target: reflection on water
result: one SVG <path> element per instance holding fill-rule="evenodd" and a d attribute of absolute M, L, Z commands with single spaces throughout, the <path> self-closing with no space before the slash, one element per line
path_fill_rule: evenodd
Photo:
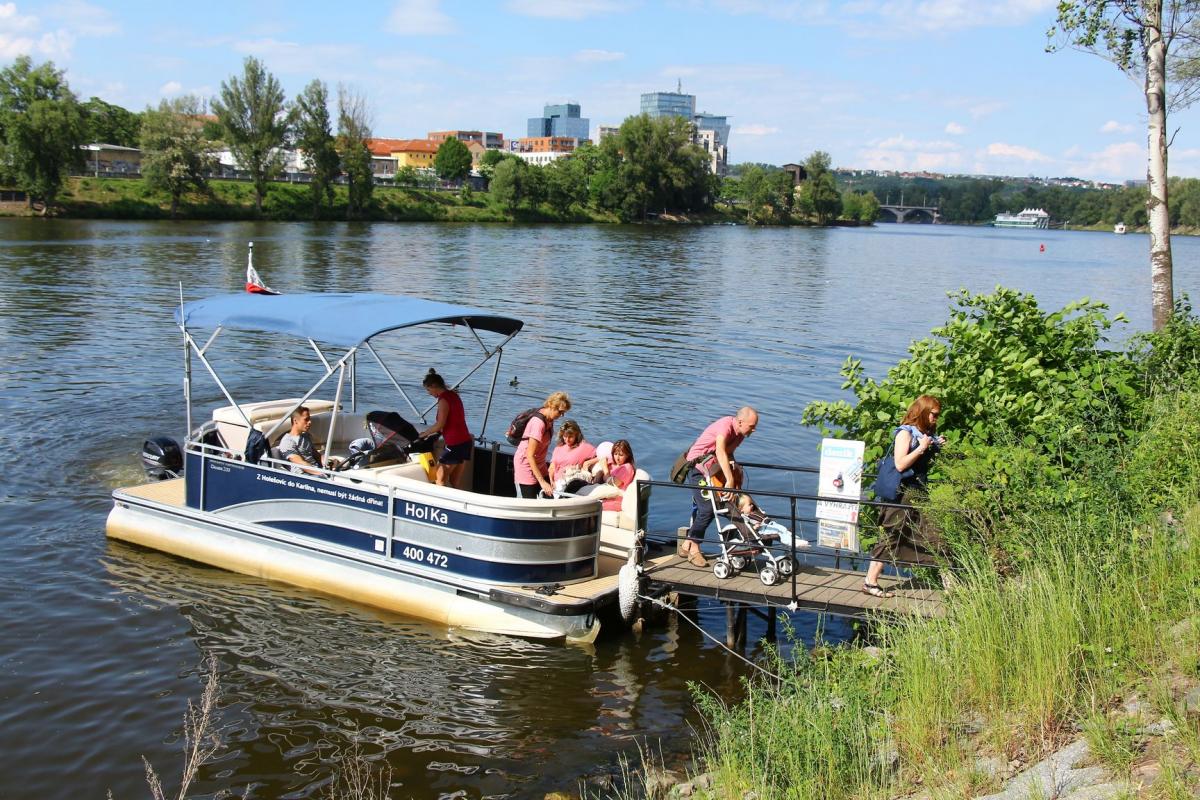
<path fill-rule="evenodd" d="M 989 290 L 999 283 L 1035 292 L 1046 308 L 1090 295 L 1129 315 L 1134 329 L 1150 324 L 1144 237 L 901 226 L 856 230 L 562 226 L 66 222 L 12 219 L 0 225 L 0 432 L 0 532 L 6 545 L 0 605 L 6 629 L 0 657 L 0 797 L 145 794 L 140 755 L 169 775 L 179 761 L 179 728 L 187 698 L 200 695 L 204 659 L 215 658 L 221 673 L 222 756 L 199 775 L 201 795 L 232 789 L 252 797 L 320 797 L 335 765 L 354 743 L 395 770 L 396 797 L 539 797 L 660 737 L 667 752 L 688 752 L 694 716 L 687 681 L 736 699 L 747 667 L 673 617 L 641 635 L 603 638 L 590 650 L 455 632 L 104 540 L 111 488 L 140 480 L 135 455 L 145 435 L 179 435 L 185 423 L 180 397 L 181 342 L 170 316 L 181 288 L 189 299 L 242 288 L 247 240 L 255 240 L 255 263 L 269 284 L 283 291 L 325 290 L 405 293 L 480 306 L 523 318 L 528 327 L 506 350 L 488 430 L 495 436 L 514 414 L 558 388 L 572 393 L 575 417 L 590 440 L 628 438 L 639 464 L 658 477 L 709 421 L 748 402 L 760 408 L 761 425 L 739 453 L 745 460 L 814 464 L 819 433 L 798 426 L 806 402 L 841 397 L 839 367 L 852 354 L 876 376 L 945 316 L 947 289 Z M 287 397 L 311 383 L 304 349 L 275 338 L 224 340 L 215 357 L 237 391 Z M 468 335 L 449 336 L 431 350 L 427 339 L 399 334 L 383 346 L 415 398 L 429 366 L 452 378 L 472 365 L 477 349 Z M 668 532 L 687 520 L 687 498 L 657 489 L 651 507 L 651 529 Z M 1195 240 L 1175 239 L 1177 289 L 1196 290 Z M 487 378 L 464 389 L 469 421 L 479 432 Z M 755 488 L 811 490 L 799 477 L 753 475 Z M 697 614 L 703 628 L 722 636 L 725 609 L 706 603 Z M 794 619 L 802 641 L 812 641 L 818 622 L 808 614 Z M 360 362 L 365 396 L 388 385 Z M 200 405 L 223 404 L 219 391 L 200 381 Z M 832 621 L 825 635 L 842 640 L 853 631 Z"/>

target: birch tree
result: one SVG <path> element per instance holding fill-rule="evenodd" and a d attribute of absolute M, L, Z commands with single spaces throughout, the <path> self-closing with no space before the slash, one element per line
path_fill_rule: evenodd
<path fill-rule="evenodd" d="M 1148 195 L 1146 202 L 1150 240 L 1151 290 L 1153 330 L 1162 330 L 1174 308 L 1172 259 L 1168 205 L 1168 153 L 1171 141 L 1167 128 L 1168 111 L 1185 108 L 1195 100 L 1200 78 L 1196 68 L 1200 3 L 1195 0 L 1085 0 L 1084 2 L 1059 2 L 1056 25 L 1048 33 L 1048 50 L 1054 52 L 1065 46 L 1090 52 L 1114 63 L 1124 73 L 1142 84 L 1148 121 Z"/>

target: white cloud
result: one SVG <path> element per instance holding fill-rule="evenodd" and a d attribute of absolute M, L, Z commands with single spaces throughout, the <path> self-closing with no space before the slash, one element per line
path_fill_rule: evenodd
<path fill-rule="evenodd" d="M 80 0 L 64 0 L 46 8 L 46 15 L 57 20 L 69 29 L 80 36 L 103 37 L 114 35 L 120 31 L 120 27 L 108 10 Z"/>
<path fill-rule="evenodd" d="M 780 128 L 773 126 L 758 124 L 749 124 L 733 128 L 732 133 L 737 134 L 756 137 L 773 135 L 780 132 Z"/>
<path fill-rule="evenodd" d="M 964 126 L 954 121 L 949 121 L 944 128 L 945 133 L 957 136 L 965 134 L 967 130 Z"/>
<path fill-rule="evenodd" d="M 355 63 L 355 48 L 348 45 L 321 43 L 304 43 L 281 41 L 271 38 L 237 41 L 232 44 L 236 52 L 254 56 L 263 62 L 270 70 L 286 74 L 311 75 L 314 64 L 322 64 L 325 78 L 343 79 L 350 76 L 344 67 Z"/>
<path fill-rule="evenodd" d="M 1133 125 L 1120 123 L 1114 120 L 1109 120 L 1100 127 L 1100 133 L 1117 133 L 1126 134 L 1131 133 L 1134 129 Z"/>
<path fill-rule="evenodd" d="M 1145 177 L 1147 158 L 1145 143 L 1124 142 L 1110 145 L 1097 152 L 1081 154 L 1076 158 L 1067 163 L 1066 167 L 1071 174 L 1109 180 L 1122 180 L 1133 177 Z M 1172 159 L 1182 154 L 1172 151 Z"/>
<path fill-rule="evenodd" d="M 988 144 L 985 150 L 987 156 L 1004 159 L 1014 160 L 1030 163 L 1050 162 L 1050 158 L 1044 154 L 1031 148 L 999 142 Z"/>
<path fill-rule="evenodd" d="M 1007 103 L 1000 101 L 988 101 L 976 104 L 968 109 L 968 112 L 973 119 L 978 120 L 996 113 L 1006 108 Z"/>
<path fill-rule="evenodd" d="M 586 49 L 578 51 L 574 55 L 574 60 L 585 63 L 609 62 L 623 60 L 627 55 L 622 52 L 617 52 L 600 49 Z"/>
<path fill-rule="evenodd" d="M 623 12 L 629 8 L 628 3 L 617 0 L 566 0 L 566 2 L 548 2 L 544 0 L 509 0 L 507 7 L 513 13 L 524 16 L 557 19 L 580 20 L 589 17 Z"/>
<path fill-rule="evenodd" d="M 853 2 L 832 3 L 827 1 L 763 0 L 711 0 L 712 7 L 722 12 L 738 15 L 759 15 L 778 20 L 809 25 L 841 26 L 850 36 L 894 39 L 921 33 L 948 33 L 973 28 L 1010 27 L 1021 25 L 1054 9 L 1058 0 L 1012 0 L 998 4 L 983 4 L 975 0 L 857 0 Z"/>
<path fill-rule="evenodd" d="M 903 171 L 923 171 L 946 172 L 955 170 L 964 162 L 960 146 L 955 142 L 943 140 L 924 141 L 911 139 L 901 134 L 889 138 L 869 143 L 865 148 L 859 151 L 855 164 L 864 168 Z"/>
<path fill-rule="evenodd" d="M 395 5 L 385 24 L 388 31 L 401 35 L 445 35 L 455 33 L 458 29 L 453 19 L 442 10 L 440 0 L 400 0 Z"/>
<path fill-rule="evenodd" d="M 165 97 L 170 97 L 179 94 L 183 91 L 183 87 L 181 83 L 177 81 L 172 80 L 163 84 L 159 90 L 159 94 Z"/>
<path fill-rule="evenodd" d="M 22 14 L 15 3 L 0 4 L 0 58 L 11 59 L 24 55 L 35 55 L 47 58 L 68 58 L 76 36 L 64 27 L 42 32 L 42 24 L 36 15 Z"/>

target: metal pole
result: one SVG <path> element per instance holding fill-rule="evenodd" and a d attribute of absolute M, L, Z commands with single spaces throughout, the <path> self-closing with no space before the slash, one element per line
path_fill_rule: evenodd
<path fill-rule="evenodd" d="M 799 534 L 797 529 L 796 508 L 796 498 L 793 496 L 790 500 L 791 528 L 793 533 L 791 543 L 791 557 L 793 561 L 792 566 L 791 581 L 792 603 L 797 602 L 797 598 L 796 585 L 798 566 L 796 562 L 796 539 Z"/>
<path fill-rule="evenodd" d="M 490 414 L 490 409 L 493 398 L 502 359 L 502 349 L 498 348 L 495 350 L 496 356 L 495 365 L 486 403 L 482 421 L 478 435 L 481 440 L 485 431 Z"/>

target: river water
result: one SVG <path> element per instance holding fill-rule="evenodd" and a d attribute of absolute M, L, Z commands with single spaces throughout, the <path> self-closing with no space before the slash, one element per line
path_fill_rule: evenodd
<path fill-rule="evenodd" d="M 511 416 L 557 388 L 569 391 L 588 439 L 629 438 L 638 462 L 658 478 L 708 421 L 750 402 L 761 411 L 760 429 L 738 452 L 746 460 L 815 465 L 818 434 L 798 424 L 807 401 L 842 397 L 838 367 L 852 354 L 876 377 L 947 315 L 946 290 L 989 290 L 1000 284 L 1034 292 L 1047 309 L 1090 295 L 1131 318 L 1116 337 L 1149 327 L 1147 242 L 1137 235 L 908 226 L 832 230 L 652 227 L 60 222 L 12 219 L 0 223 L 0 505 L 5 558 L 0 563 L 0 798 L 144 797 L 143 756 L 174 786 L 181 759 L 180 723 L 188 698 L 199 697 L 206 660 L 219 666 L 221 753 L 197 776 L 196 797 L 230 791 L 258 798 L 322 796 L 334 767 L 354 748 L 393 767 L 393 797 L 522 798 L 575 787 L 575 778 L 637 753 L 639 744 L 687 753 L 698 719 L 687 682 L 735 699 L 748 668 L 678 619 L 583 649 L 453 631 L 105 540 L 111 489 L 141 480 L 135 456 L 145 435 L 182 433 L 181 342 L 170 315 L 181 289 L 189 300 L 241 288 L 249 239 L 266 282 L 284 292 L 327 290 L 403 293 L 475 305 L 523 318 L 527 328 L 507 350 L 488 433 L 499 437 Z M 289 344 L 266 339 L 231 348 L 217 362 L 232 373 L 234 395 L 287 396 L 308 383 Z M 430 365 L 454 380 L 465 367 L 468 351 L 395 350 L 401 380 L 414 388 Z M 1196 290 L 1200 240 L 1175 238 L 1176 291 Z M 659 491 L 652 507 L 652 528 L 666 532 L 686 521 L 686 507 Z M 476 379 L 463 394 L 477 433 L 487 381 Z M 723 635 L 724 610 L 705 604 L 698 617 L 708 631 Z M 793 619 L 801 645 L 813 642 L 819 621 L 803 613 Z M 829 619 L 822 635 L 837 641 L 853 634 L 848 625 Z M 205 383 L 196 387 L 202 407 L 224 403 Z"/>

